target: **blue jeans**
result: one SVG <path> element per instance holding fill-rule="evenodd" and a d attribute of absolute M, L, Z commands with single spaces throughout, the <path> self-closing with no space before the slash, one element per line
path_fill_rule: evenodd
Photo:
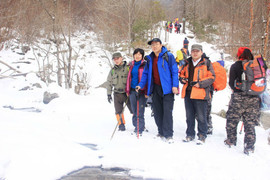
<path fill-rule="evenodd" d="M 184 100 L 185 102 L 186 116 L 186 120 L 187 126 L 186 135 L 189 136 L 195 137 L 195 115 L 197 115 L 198 128 L 198 132 L 197 136 L 202 135 L 205 137 L 207 137 L 207 100 L 190 99 L 190 94 L 187 90 L 186 96 Z"/>

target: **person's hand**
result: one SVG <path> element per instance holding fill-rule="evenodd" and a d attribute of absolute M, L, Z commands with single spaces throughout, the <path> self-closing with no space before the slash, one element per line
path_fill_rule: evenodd
<path fill-rule="evenodd" d="M 172 87 L 172 90 L 173 94 L 178 94 L 178 88 L 176 87 Z"/>
<path fill-rule="evenodd" d="M 140 92 L 138 91 L 142 88 L 140 86 L 136 86 L 135 90 L 137 91 L 135 92 Z"/>
<path fill-rule="evenodd" d="M 110 95 L 108 95 L 108 101 L 110 104 L 113 100 L 112 101 L 112 96 Z"/>
<path fill-rule="evenodd" d="M 199 83 L 197 83 L 193 86 L 199 88 L 199 86 L 200 88 Z"/>

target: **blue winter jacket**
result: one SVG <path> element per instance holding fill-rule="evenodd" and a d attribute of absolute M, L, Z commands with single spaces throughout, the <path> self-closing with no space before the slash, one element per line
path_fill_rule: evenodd
<path fill-rule="evenodd" d="M 173 54 L 168 51 L 166 47 L 163 46 L 160 54 L 159 55 L 157 63 L 161 84 L 163 91 L 164 95 L 172 93 L 172 87 L 177 87 L 177 89 L 179 85 L 178 74 L 178 69 L 177 64 L 173 55 Z M 148 88 L 147 94 L 148 96 L 152 94 L 153 92 L 154 81 L 152 75 L 153 77 L 153 71 L 152 73 L 153 67 L 153 59 L 155 55 L 153 51 L 150 55 L 149 55 L 145 57 L 149 60 L 148 61 L 145 66 L 140 83 L 137 85 L 143 88 L 146 84 L 148 82 Z M 168 61 L 166 60 L 165 55 L 164 55 L 167 51 Z"/>

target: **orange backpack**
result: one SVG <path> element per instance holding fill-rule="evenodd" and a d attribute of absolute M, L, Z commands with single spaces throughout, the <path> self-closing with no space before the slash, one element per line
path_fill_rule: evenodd
<path fill-rule="evenodd" d="M 212 84 L 215 91 L 219 91 L 225 89 L 227 84 L 227 78 L 226 69 L 218 62 L 213 62 L 212 64 L 215 74 L 215 80 L 213 84 Z"/>
<path fill-rule="evenodd" d="M 242 83 L 239 83 L 238 88 L 250 95 L 258 95 L 264 92 L 264 91 L 266 87 L 266 71 L 267 67 L 265 62 L 262 56 L 260 55 L 254 57 L 254 60 L 245 60 L 242 62 L 243 68 Z"/>

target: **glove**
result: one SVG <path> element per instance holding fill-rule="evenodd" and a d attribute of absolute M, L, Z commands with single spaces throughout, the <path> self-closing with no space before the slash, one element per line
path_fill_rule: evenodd
<path fill-rule="evenodd" d="M 112 101 L 112 96 L 110 95 L 108 95 L 108 102 L 111 103 Z"/>

